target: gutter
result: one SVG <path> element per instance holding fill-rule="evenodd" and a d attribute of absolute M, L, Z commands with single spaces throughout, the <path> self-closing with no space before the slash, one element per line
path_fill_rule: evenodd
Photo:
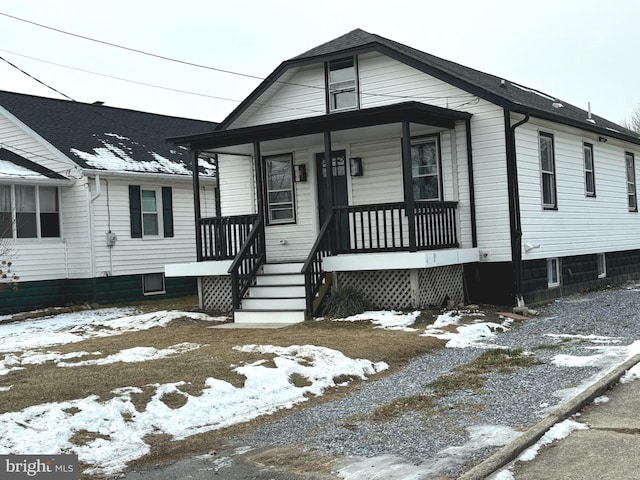
<path fill-rule="evenodd" d="M 166 183 L 176 182 L 179 183 L 192 183 L 192 174 L 172 174 L 160 173 L 138 172 L 115 172 L 103 170 L 91 169 L 83 169 L 83 174 L 88 177 L 97 177 L 101 176 L 111 178 L 125 179 L 130 180 L 139 179 L 139 181 L 156 181 Z M 216 177 L 201 176 L 201 181 L 216 183 Z"/>
<path fill-rule="evenodd" d="M 522 233 L 517 168 L 517 160 L 515 134 L 515 130 L 520 126 L 528 122 L 530 118 L 529 113 L 524 113 L 524 118 L 515 124 L 511 125 L 511 111 L 504 109 L 504 116 L 506 151 L 507 183 L 508 191 L 511 246 L 511 254 L 514 267 L 515 293 L 515 299 L 518 305 L 523 304 L 522 295 L 522 250 L 521 246 L 522 238 Z"/>

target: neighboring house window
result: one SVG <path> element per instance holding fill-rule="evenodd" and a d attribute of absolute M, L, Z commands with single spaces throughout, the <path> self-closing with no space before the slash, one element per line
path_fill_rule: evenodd
<path fill-rule="evenodd" d="M 0 238 L 13 238 L 13 216 L 12 212 L 11 187 L 10 185 L 0 185 Z"/>
<path fill-rule="evenodd" d="M 0 190 L 0 238 L 56 238 L 60 237 L 60 216 L 59 195 L 57 187 L 22 185 L 1 185 Z"/>
<path fill-rule="evenodd" d="M 583 143 L 584 168 L 585 182 L 585 192 L 586 196 L 594 197 L 596 196 L 595 179 L 594 165 L 593 154 L 593 145 L 589 143 Z"/>
<path fill-rule="evenodd" d="M 627 181 L 628 203 L 628 207 L 630 211 L 638 212 L 636 189 L 635 162 L 634 158 L 634 154 L 629 152 L 625 152 L 626 173 Z"/>
<path fill-rule="evenodd" d="M 603 253 L 598 253 L 597 256 L 598 278 L 605 278 L 606 276 L 606 255 Z"/>
<path fill-rule="evenodd" d="M 143 294 L 147 295 L 165 293 L 164 274 L 160 273 L 154 273 L 152 274 L 143 274 Z"/>
<path fill-rule="evenodd" d="M 358 97 L 357 64 L 356 57 L 351 56 L 329 61 L 327 65 L 327 88 L 329 112 L 358 108 L 359 104 Z"/>
<path fill-rule="evenodd" d="M 427 139 L 413 140 L 411 147 L 412 177 L 413 179 L 413 194 L 415 200 L 441 200 L 440 175 L 440 162 L 438 141 L 436 137 Z"/>
<path fill-rule="evenodd" d="M 560 285 L 560 263 L 558 258 L 548 258 L 547 263 L 548 287 L 556 287 Z"/>
<path fill-rule="evenodd" d="M 294 198 L 293 185 L 293 164 L 291 155 L 279 155 L 281 156 L 265 157 L 266 185 L 266 191 L 268 211 L 268 223 L 273 224 L 295 222 Z"/>
<path fill-rule="evenodd" d="M 553 135 L 541 132 L 539 135 L 539 142 L 541 173 L 542 189 L 542 194 L 543 208 L 548 209 L 556 209 L 557 207 L 554 148 L 554 144 Z"/>
<path fill-rule="evenodd" d="M 172 187 L 152 188 L 142 187 L 135 185 L 129 185 L 129 192 L 130 220 L 131 238 L 166 238 L 174 236 L 173 223 L 172 192 Z"/>

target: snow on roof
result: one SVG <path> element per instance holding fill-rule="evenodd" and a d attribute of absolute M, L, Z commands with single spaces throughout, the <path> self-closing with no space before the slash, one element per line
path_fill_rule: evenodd
<path fill-rule="evenodd" d="M 0 159 L 0 178 L 39 178 L 43 179 L 47 178 L 46 176 L 22 166 L 17 165 L 11 162 Z"/>
<path fill-rule="evenodd" d="M 74 148 L 70 150 L 72 154 L 83 160 L 89 166 L 96 169 L 120 172 L 136 172 L 190 175 L 191 171 L 184 162 L 169 159 L 164 156 L 125 136 L 114 133 L 104 133 L 102 138 L 98 135 L 93 135 L 103 147 L 94 147 L 90 153 Z M 215 172 L 215 166 L 201 159 L 199 163 L 205 176 L 213 176 Z M 151 160 L 140 160 L 140 154 L 142 150 L 145 157 Z"/>

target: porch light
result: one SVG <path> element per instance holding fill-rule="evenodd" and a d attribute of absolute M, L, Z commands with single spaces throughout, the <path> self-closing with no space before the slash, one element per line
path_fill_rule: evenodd
<path fill-rule="evenodd" d="M 305 164 L 294 165 L 295 173 L 295 181 L 298 182 L 305 182 L 307 181 L 307 177 L 306 166 Z"/>
<path fill-rule="evenodd" d="M 351 158 L 350 159 L 350 172 L 351 176 L 362 176 L 363 174 L 363 169 L 362 158 L 360 157 L 353 157 Z"/>

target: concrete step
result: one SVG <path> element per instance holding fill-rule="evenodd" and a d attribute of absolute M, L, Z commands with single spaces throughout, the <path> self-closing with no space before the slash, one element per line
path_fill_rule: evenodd
<path fill-rule="evenodd" d="M 302 298 L 245 298 L 242 300 L 241 307 L 242 310 L 268 310 L 272 311 L 293 310 L 304 310 L 306 307 L 306 301 L 304 297 Z"/>
<path fill-rule="evenodd" d="M 241 310 L 234 312 L 234 323 L 257 324 L 263 323 L 268 324 L 291 324 L 300 323 L 305 320 L 305 314 L 304 310 L 288 310 L 276 311 L 254 310 Z"/>
<path fill-rule="evenodd" d="M 304 285 L 277 285 L 271 286 L 257 285 L 255 286 L 249 287 L 248 298 L 291 298 L 295 297 L 300 298 L 305 298 L 305 289 Z"/>
<path fill-rule="evenodd" d="M 297 274 L 301 273 L 302 268 L 304 264 L 301 262 L 288 262 L 286 263 L 267 263 L 263 265 L 263 272 L 266 274 L 296 273 Z"/>

